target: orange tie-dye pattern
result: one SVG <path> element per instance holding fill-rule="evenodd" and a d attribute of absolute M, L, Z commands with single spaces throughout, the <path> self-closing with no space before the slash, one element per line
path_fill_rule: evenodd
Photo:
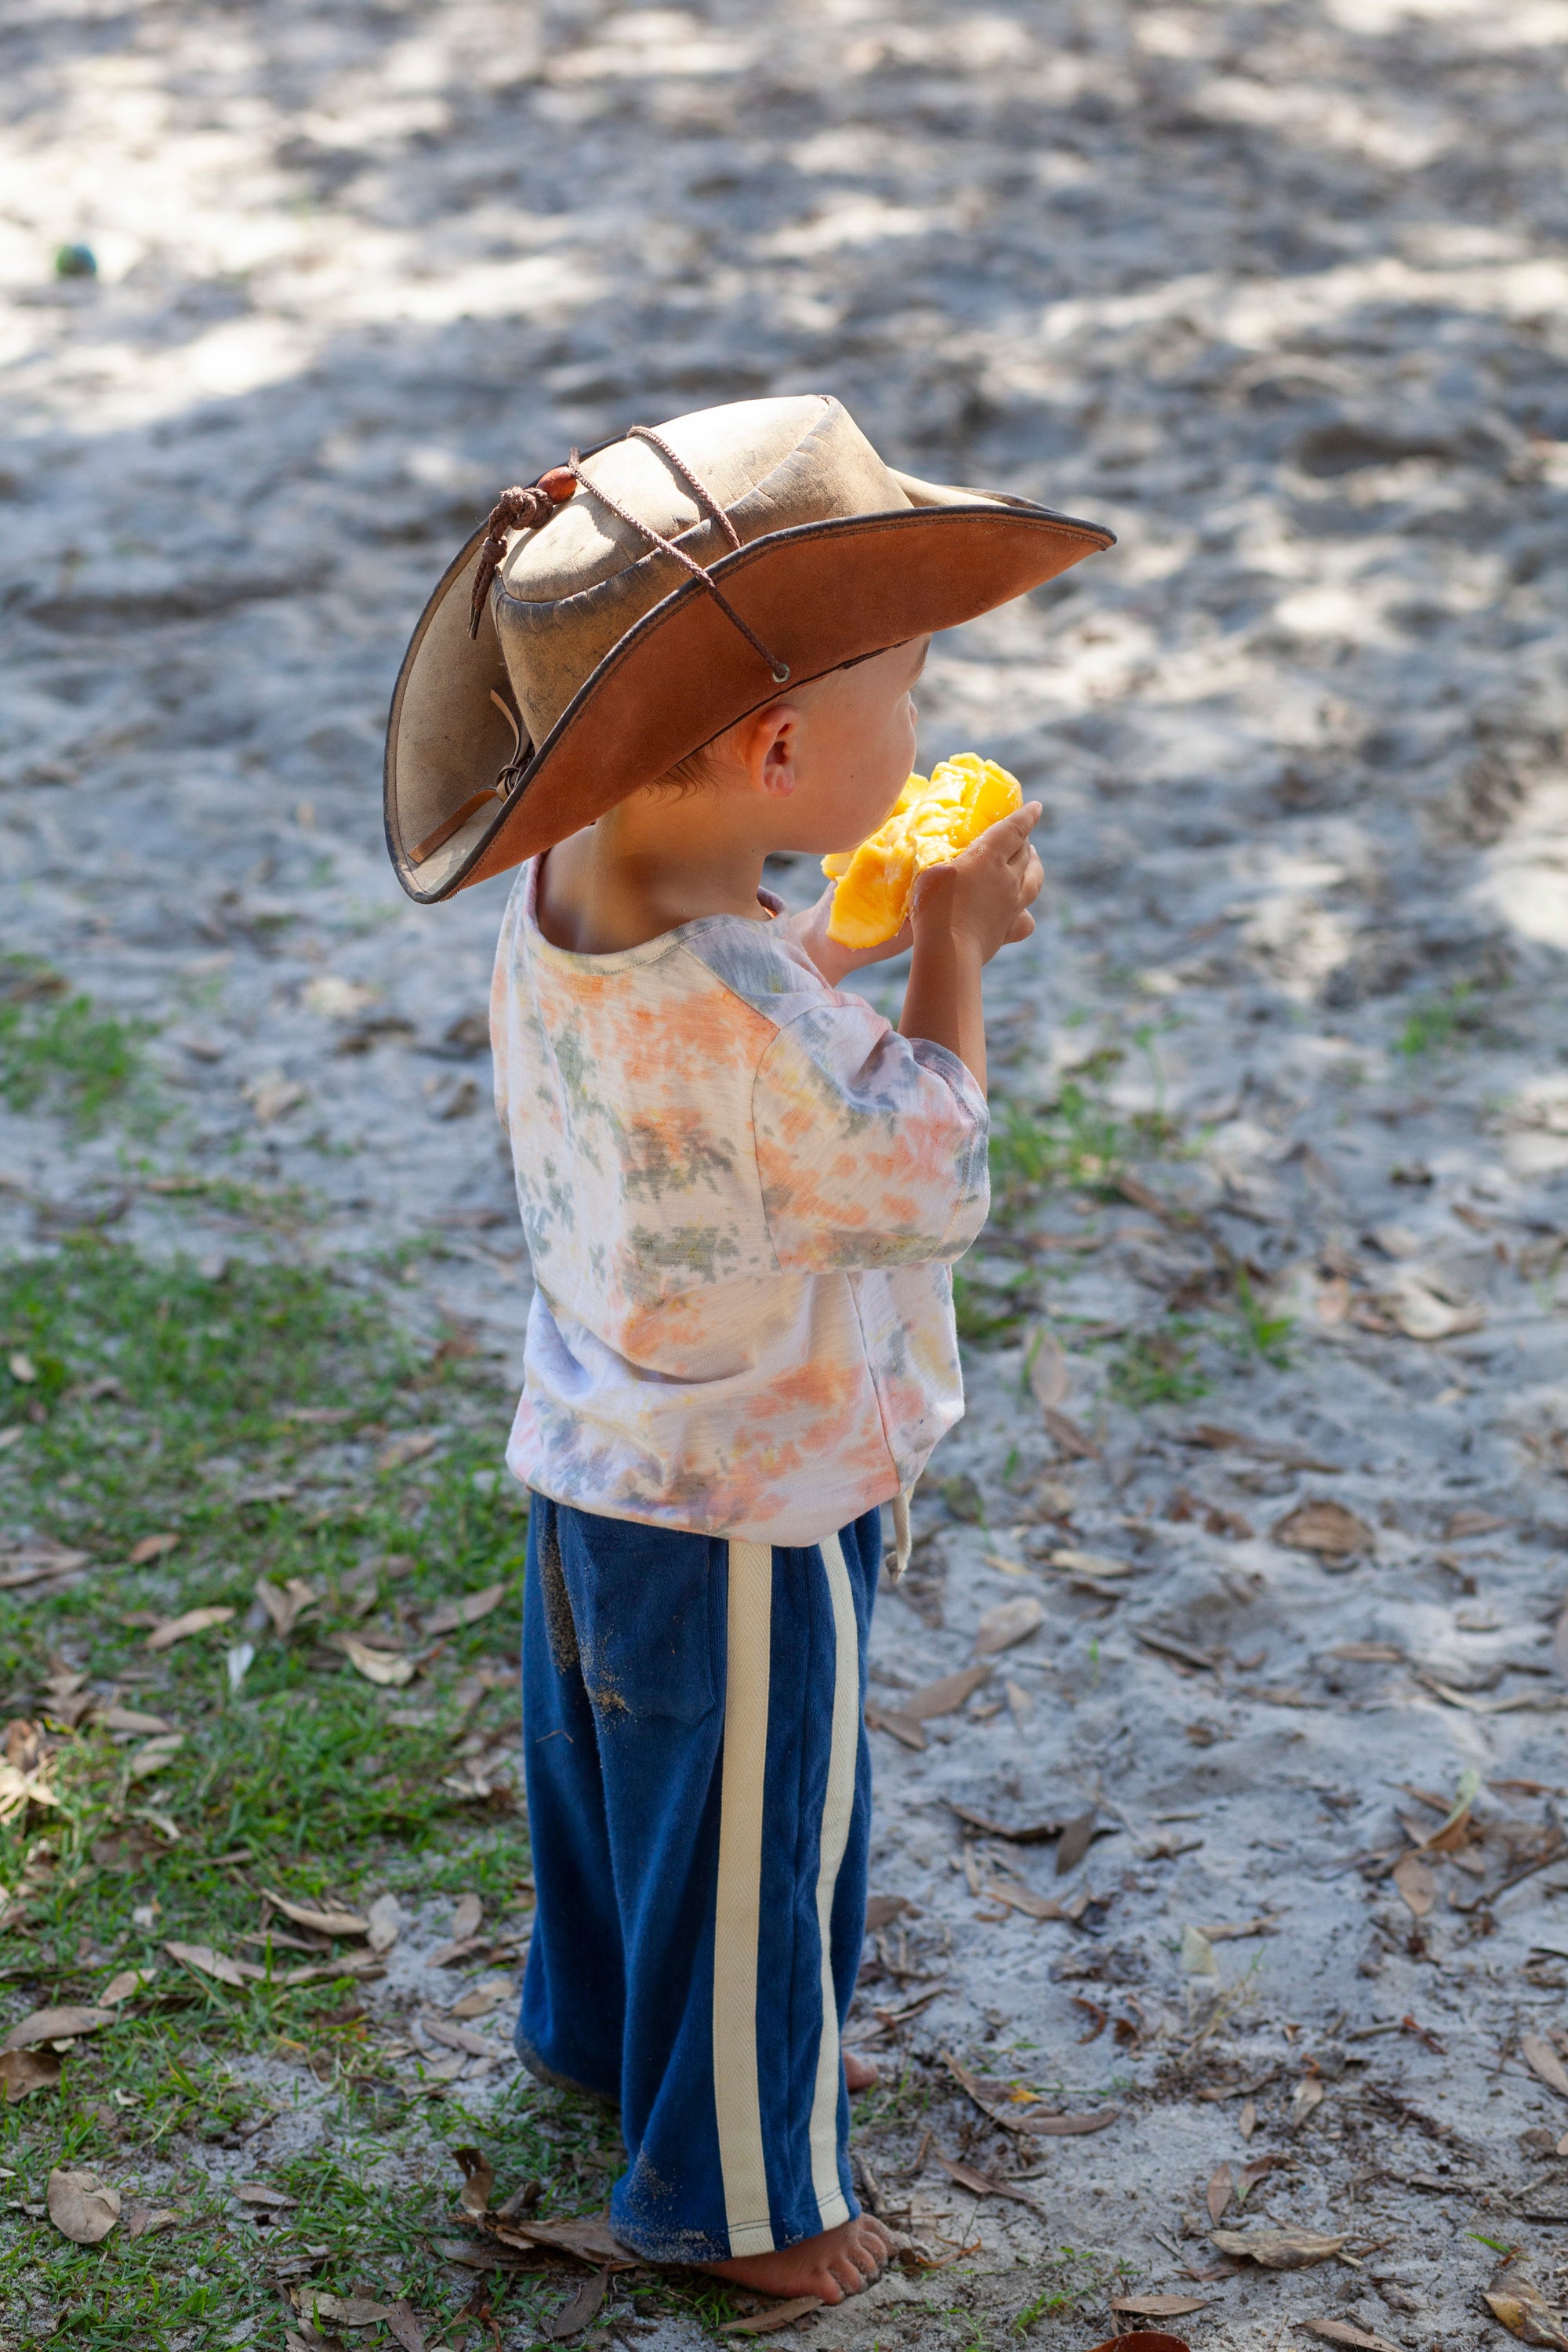
<path fill-rule="evenodd" d="M 987 1209 L 985 1104 L 963 1066 L 942 1048 L 903 1040 L 859 998 L 829 991 L 784 925 L 709 917 L 616 956 L 585 957 L 553 949 L 537 929 L 533 868 L 521 874 L 503 921 L 491 999 L 498 1108 L 510 1139 L 536 1285 L 509 1462 L 516 1475 L 563 1501 L 613 1516 L 751 1540 L 806 1543 L 908 1487 L 963 1406 L 948 1268 L 979 1231 Z"/>

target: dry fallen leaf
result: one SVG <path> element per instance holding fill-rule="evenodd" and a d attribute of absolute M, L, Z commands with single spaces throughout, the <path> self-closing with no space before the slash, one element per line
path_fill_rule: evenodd
<path fill-rule="evenodd" d="M 422 1633 L 428 1639 L 473 1624 L 493 1612 L 502 1601 L 507 1589 L 504 1583 L 498 1583 L 477 1592 L 439 1602 L 422 1622 Z"/>
<path fill-rule="evenodd" d="M 1485 1309 L 1476 1301 L 1457 1302 L 1445 1298 L 1426 1281 L 1408 1268 L 1402 1270 L 1394 1286 L 1379 1298 L 1378 1304 L 1405 1336 L 1423 1341 L 1439 1340 L 1476 1331 L 1485 1324 Z"/>
<path fill-rule="evenodd" d="M 193 1609 L 175 1618 L 160 1622 L 146 1638 L 145 1647 L 152 1652 L 160 1652 L 169 1648 L 178 1642 L 230 1622 L 236 1614 L 234 1608 L 224 1604 Z"/>
<path fill-rule="evenodd" d="M 247 1979 L 247 1969 L 252 1981 L 265 1972 L 238 1962 L 206 1947 L 177 1941 L 167 1941 L 163 1948 L 173 1959 L 216 1980 L 236 1988 L 242 1988 Z"/>
<path fill-rule="evenodd" d="M 720 2325 L 718 2333 L 724 2336 L 756 2336 L 791 2326 L 796 2321 L 823 2307 L 822 2299 L 813 2295 L 803 2295 L 772 2305 L 758 2313 Z"/>
<path fill-rule="evenodd" d="M 484 1979 L 466 1992 L 451 2005 L 448 2014 L 456 2019 L 467 2020 L 488 2016 L 512 1994 L 514 1988 L 511 1979 L 501 1977 Z"/>
<path fill-rule="evenodd" d="M 1345 2236 L 1328 2236 L 1304 2229 L 1273 2228 L 1245 2231 L 1216 2230 L 1210 2240 L 1220 2252 L 1240 2259 L 1248 2259 L 1268 2269 L 1289 2269 L 1307 2266 L 1332 2257 L 1345 2245 Z"/>
<path fill-rule="evenodd" d="M 459 2195 L 459 2203 L 463 2210 L 474 2215 L 480 2215 L 488 2210 L 494 2181 L 493 2167 L 479 2149 L 469 2145 L 453 2149 L 454 2158 L 464 2173 L 464 2184 Z"/>
<path fill-rule="evenodd" d="M 1284 1546 L 1335 1560 L 1348 1560 L 1372 1549 L 1375 1541 L 1373 1529 L 1345 1507 L 1331 1498 L 1308 1502 L 1284 1516 L 1271 1529 L 1273 1540 Z"/>
<path fill-rule="evenodd" d="M 608 2287 L 608 2275 L 599 2271 L 582 2282 L 567 2304 L 546 2320 L 538 2323 L 542 2336 L 550 2342 L 563 2342 L 584 2330 L 597 2315 Z"/>
<path fill-rule="evenodd" d="M 232 2185 L 231 2194 L 238 2200 L 248 2206 L 273 2210 L 293 2210 L 297 2203 L 291 2197 L 263 2183 L 242 2182 Z"/>
<path fill-rule="evenodd" d="M 1258 2113 L 1255 2100 L 1249 2096 L 1245 2102 L 1237 2120 L 1237 2128 L 1245 2142 L 1249 2140 L 1258 2125 Z"/>
<path fill-rule="evenodd" d="M 1354 2352 L 1400 2352 L 1400 2348 L 1374 2333 L 1360 2328 L 1346 2321 L 1310 2318 L 1295 2321 L 1295 2326 L 1302 2331 L 1335 2344 L 1354 2347 Z"/>
<path fill-rule="evenodd" d="M 1234 2187 L 1234 2174 L 1229 2163 L 1221 2163 L 1212 2175 L 1206 2186 L 1205 2202 L 1212 2223 L 1217 2227 L 1230 2200 Z"/>
<path fill-rule="evenodd" d="M 270 1889 L 262 1888 L 264 1899 L 295 1924 L 316 1933 L 334 1937 L 362 1937 L 368 1934 L 371 1921 L 365 1916 L 342 1906 L 327 1903 L 308 1905 L 293 1902 Z"/>
<path fill-rule="evenodd" d="M 400 1653 L 372 1647 L 352 1635 L 344 1634 L 340 1637 L 342 1652 L 358 1674 L 380 1686 L 403 1687 L 413 1679 L 417 1670 L 414 1660 Z"/>
<path fill-rule="evenodd" d="M 423 2012 L 420 2021 L 423 2031 L 429 2039 L 447 2048 L 464 2052 L 474 2056 L 492 2056 L 496 2054 L 494 2043 L 470 2027 L 451 2021 L 440 2013 Z"/>
<path fill-rule="evenodd" d="M 177 1547 L 182 1538 L 175 1532 L 161 1532 L 140 1539 L 132 1549 L 128 1556 L 130 1563 L 134 1566 L 146 1565 L 165 1556 Z"/>
<path fill-rule="evenodd" d="M 291 2299 L 303 2317 L 314 2324 L 330 2322 L 341 2326 L 360 2327 L 385 2320 L 388 2315 L 388 2306 L 366 2297 L 336 2295 L 308 2284 L 290 2288 Z"/>
<path fill-rule="evenodd" d="M 909 1898 L 904 1896 L 873 1894 L 868 1897 L 865 1917 L 865 1928 L 868 1933 L 872 1933 L 889 1925 L 909 1908 Z"/>
<path fill-rule="evenodd" d="M 388 2307 L 385 2323 L 389 2331 L 405 2352 L 426 2352 L 427 2338 L 423 2324 L 405 2299 L 400 2299 Z"/>
<path fill-rule="evenodd" d="M 1568 2352 L 1568 2336 L 1552 2307 L 1526 2273 L 1506 2259 L 1494 2272 L 1483 2294 L 1494 2315 L 1512 2335 L 1530 2344 L 1550 2347 L 1550 2352 Z"/>
<path fill-rule="evenodd" d="M 23 2051 L 37 2045 L 93 2032 L 114 2021 L 113 2011 L 102 2007 L 65 2005 L 37 2011 L 17 2021 L 6 2033 L 3 2046 L 5 2051 Z"/>
<path fill-rule="evenodd" d="M 1059 1342 L 1041 1327 L 1037 1327 L 1027 1340 L 1028 1383 L 1035 1399 L 1043 1410 L 1055 1410 L 1065 1403 L 1070 1390 L 1070 1374 L 1067 1356 Z"/>
<path fill-rule="evenodd" d="M 140 2203 L 135 2203 L 123 2208 L 122 2220 L 125 2234 L 133 2240 L 147 2235 L 157 2235 L 177 2227 L 186 2217 L 182 2209 L 160 2208 Z"/>
<path fill-rule="evenodd" d="M 1110 2307 L 1114 2314 L 1142 2317 L 1168 2318 L 1184 2316 L 1209 2307 L 1205 2300 L 1177 2293 L 1137 2294 L 1111 2298 Z"/>
<path fill-rule="evenodd" d="M 1110 1557 L 1069 1548 L 1053 1549 L 1047 1556 L 1047 1562 L 1052 1567 L 1094 1580 L 1110 1580 L 1122 1578 L 1131 1574 L 1131 1564 Z"/>
<path fill-rule="evenodd" d="M 1307 2075 L 1298 2083 L 1292 2094 L 1289 2121 L 1292 2129 L 1300 2129 L 1326 2095 L 1324 2083 L 1317 2075 Z"/>
<path fill-rule="evenodd" d="M 382 1447 L 375 1459 L 376 1469 L 384 1473 L 399 1469 L 429 1454 L 438 1442 L 440 1432 L 423 1430 L 405 1433 L 393 1437 Z"/>
<path fill-rule="evenodd" d="M 404 1921 L 404 1916 L 395 1895 L 386 1894 L 377 1898 L 372 1905 L 367 1915 L 369 1945 L 374 1952 L 384 1952 L 392 1948 L 398 1939 Z"/>
<path fill-rule="evenodd" d="M 1019 2202 L 1037 2211 L 1041 2210 L 1038 2200 L 1029 2189 L 1003 2177 L 989 2174 L 973 2166 L 949 2158 L 939 2148 L 933 2147 L 932 2153 L 950 2179 L 977 2197 L 995 2197 Z"/>
<path fill-rule="evenodd" d="M 1062 1451 L 1073 1458 L 1099 1460 L 1103 1458 L 1101 1446 L 1076 1421 L 1058 1409 L 1043 1405 L 1042 1419 L 1047 1433 Z"/>
<path fill-rule="evenodd" d="M 1099 1808 L 1091 1806 L 1089 1810 L 1067 1822 L 1063 1827 L 1055 1859 L 1055 1873 L 1058 1877 L 1069 1874 L 1087 1855 L 1094 1841 L 1099 1822 Z"/>
<path fill-rule="evenodd" d="M 60 2080 L 61 2058 L 48 2050 L 7 2050 L 0 2053 L 0 2081 L 8 2105 L 36 2091 L 55 2087 Z"/>
<path fill-rule="evenodd" d="M 118 1972 L 98 1996 L 101 2006 L 112 2008 L 138 1992 L 153 1980 L 157 1972 L 154 1969 L 132 1969 Z"/>
<path fill-rule="evenodd" d="M 990 1656 L 1019 1643 L 1034 1633 L 1043 1622 L 1046 1612 L 1042 1601 L 1034 1594 L 1023 1594 L 992 1606 L 980 1619 L 974 1646 L 977 1657 Z"/>
<path fill-rule="evenodd" d="M 286 1586 L 280 1587 L 264 1576 L 257 1580 L 254 1589 L 279 1640 L 287 1640 L 298 1622 L 306 1612 L 319 1605 L 320 1596 L 310 1585 L 300 1578 L 291 1578 Z"/>
<path fill-rule="evenodd" d="M 1568 2096 L 1568 2069 L 1552 2045 L 1542 2037 L 1534 2034 L 1525 2034 L 1521 2041 L 1521 2054 L 1542 2081 L 1562 2095 Z"/>
<path fill-rule="evenodd" d="M 451 1926 L 451 1935 L 454 1941 L 465 1940 L 476 1933 L 483 1918 L 483 1901 L 476 1892 L 468 1891 L 459 1896 L 455 1906 Z"/>
<path fill-rule="evenodd" d="M 1189 1924 L 1183 1927 L 1179 1959 L 1184 1974 L 1189 1977 L 1217 1977 L 1219 1972 L 1218 1963 L 1209 1938 L 1199 1928 Z"/>
<path fill-rule="evenodd" d="M 104 2186 L 91 2170 L 52 2169 L 46 2190 L 48 2217 L 62 2235 L 80 2245 L 99 2244 L 112 2231 L 120 2217 L 121 2202 L 119 2191 Z"/>
<path fill-rule="evenodd" d="M 1395 1864 L 1391 1874 L 1394 1885 L 1412 1914 L 1418 1918 L 1426 1916 L 1436 1905 L 1437 1883 L 1432 1870 L 1413 1853 L 1406 1853 Z"/>
<path fill-rule="evenodd" d="M 618 2268 L 635 2267 L 638 2259 L 614 2237 L 605 2220 L 595 2215 L 540 2221 L 531 2218 L 488 2219 L 484 2226 L 503 2243 L 510 2245 L 536 2245 L 567 2252 L 586 2262 Z"/>

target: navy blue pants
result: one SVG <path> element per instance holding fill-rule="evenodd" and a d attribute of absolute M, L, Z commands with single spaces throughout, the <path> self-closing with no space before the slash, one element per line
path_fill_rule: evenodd
<path fill-rule="evenodd" d="M 856 1982 L 864 1927 L 870 1802 L 870 1764 L 862 1724 L 866 1644 L 881 1555 L 880 1512 L 872 1511 L 814 1548 L 773 1549 L 600 1517 L 535 1496 L 529 1529 L 523 1634 L 523 1746 L 538 1905 L 517 2033 L 519 2054 L 538 2076 L 617 2102 L 630 2164 L 612 2192 L 611 2225 L 628 2247 L 657 2262 L 710 2262 L 783 2248 L 855 2216 L 839 2033 Z"/>

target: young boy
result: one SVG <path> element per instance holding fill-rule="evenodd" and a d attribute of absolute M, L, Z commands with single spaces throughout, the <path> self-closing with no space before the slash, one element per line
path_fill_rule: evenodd
<path fill-rule="evenodd" d="M 848 2092 L 840 2039 L 863 1938 L 870 1787 L 862 1715 L 867 1632 L 882 1557 L 880 1506 L 900 1506 L 963 1402 L 948 1272 L 987 1212 L 982 969 L 1003 944 L 1027 937 L 1041 878 L 1030 803 L 921 880 L 905 935 L 859 957 L 827 939 L 829 897 L 794 919 L 760 885 L 769 853 L 848 850 L 881 824 L 913 763 L 913 689 L 931 635 L 1060 571 L 1110 535 L 1018 501 L 920 483 L 885 467 L 835 402 L 747 402 L 633 434 L 505 499 L 437 590 L 404 667 L 388 736 L 388 839 L 406 888 L 432 899 L 531 854 L 502 923 L 491 1010 L 499 1108 L 510 1139 L 535 1279 L 510 1467 L 532 1488 L 524 1609 L 524 1744 L 538 1907 L 516 2039 L 537 2075 L 617 2102 L 630 2163 L 610 2203 L 616 2234 L 649 2260 L 700 2265 L 755 2288 L 838 2302 L 879 2274 L 891 2242 L 855 2201 L 847 2160 Z M 898 1032 L 837 983 L 857 965 L 910 948 L 911 967 Z M 474 792 L 489 701 L 517 737 L 495 792 Z"/>

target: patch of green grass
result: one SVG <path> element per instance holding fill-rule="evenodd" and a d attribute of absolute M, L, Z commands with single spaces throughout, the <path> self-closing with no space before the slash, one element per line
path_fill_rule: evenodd
<path fill-rule="evenodd" d="M 1134 1336 L 1112 1358 L 1110 1369 L 1111 1391 L 1125 1403 L 1136 1409 L 1164 1402 L 1183 1404 L 1196 1401 L 1210 1391 L 1212 1384 L 1200 1369 L 1191 1324 L 1182 1318 L 1173 1318 L 1161 1330 Z"/>
<path fill-rule="evenodd" d="M 1159 1108 L 1121 1118 L 1076 1075 L 1067 1079 L 1051 1103 L 1032 1107 L 1012 1100 L 1002 1103 L 993 1123 L 989 1152 L 995 1218 L 1005 1224 L 1033 1205 L 1042 1193 L 1059 1189 L 1085 1192 L 1100 1198 L 1116 1198 L 1120 1181 L 1131 1173 L 1133 1164 L 1168 1148 L 1176 1139 L 1175 1124 Z"/>
<path fill-rule="evenodd" d="M 1027 1268 L 998 1284 L 955 1271 L 952 1279 L 955 1320 L 960 1339 L 973 1345 L 985 1345 L 1012 1336 L 1034 1309 L 1035 1303 L 1026 1287 L 1029 1278 Z"/>
<path fill-rule="evenodd" d="M 1474 1003 L 1475 982 L 1458 980 L 1442 994 L 1422 1000 L 1411 1010 L 1395 1042 L 1395 1051 L 1410 1060 L 1453 1045 L 1461 1033 L 1475 1031 L 1484 1024 L 1480 1010 Z"/>
<path fill-rule="evenodd" d="M 33 958 L 0 957 L 0 1097 L 14 1109 L 27 1109 L 43 1099 L 66 1111 L 84 1129 L 99 1125 L 110 1106 L 128 1102 L 144 1076 L 140 1043 L 154 1032 L 154 1024 L 142 1020 L 123 1021 L 99 1012 L 88 996 L 69 993 L 64 978 Z M 149 1108 L 143 1087 L 138 1107 L 144 1117 Z"/>
<path fill-rule="evenodd" d="M 1289 1315 L 1270 1315 L 1256 1296 L 1247 1268 L 1238 1265 L 1235 1271 L 1235 1294 L 1238 1333 L 1245 1350 L 1279 1368 L 1286 1368 L 1290 1360 L 1289 1342 L 1294 1328 L 1294 1318 Z"/>

